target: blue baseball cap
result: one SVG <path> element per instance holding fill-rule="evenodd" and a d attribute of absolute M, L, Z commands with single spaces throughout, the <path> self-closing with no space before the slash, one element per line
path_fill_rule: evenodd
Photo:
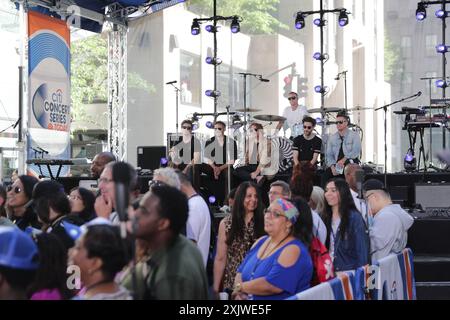
<path fill-rule="evenodd" d="M 16 227 L 0 227 L 0 266 L 2 266 L 13 269 L 31 270 L 35 270 L 39 267 L 38 250 L 37 246 L 31 237 Z"/>

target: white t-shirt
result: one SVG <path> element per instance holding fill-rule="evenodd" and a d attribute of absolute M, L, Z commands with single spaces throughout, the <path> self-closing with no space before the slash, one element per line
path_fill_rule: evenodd
<path fill-rule="evenodd" d="M 195 195 L 188 199 L 189 213 L 186 228 L 186 232 L 187 238 L 195 241 L 202 255 L 204 262 L 205 267 L 206 267 L 209 251 L 211 232 L 211 220 L 208 206 L 202 197 L 198 195 Z"/>
<path fill-rule="evenodd" d="M 358 193 L 350 189 L 352 195 L 356 208 L 361 214 L 363 218 L 367 225 L 367 214 L 368 214 L 366 202 L 362 199 L 358 198 Z"/>
<path fill-rule="evenodd" d="M 293 111 L 291 106 L 286 107 L 283 112 L 282 116 L 286 118 L 284 125 L 285 131 L 288 128 L 292 129 L 291 130 L 291 136 L 295 137 L 301 134 L 303 134 L 303 130 L 302 121 L 305 116 L 309 114 L 305 106 L 300 105 L 294 110 Z M 297 124 L 300 126 L 296 129 L 294 129 L 294 125 L 295 125 Z"/>

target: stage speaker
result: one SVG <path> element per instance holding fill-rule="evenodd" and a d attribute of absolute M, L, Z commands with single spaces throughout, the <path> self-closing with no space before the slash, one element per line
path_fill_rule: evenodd
<path fill-rule="evenodd" d="M 415 191 L 415 200 L 416 204 L 421 204 L 423 209 L 430 208 L 450 208 L 450 183 L 417 183 L 414 185 Z"/>
<path fill-rule="evenodd" d="M 154 170 L 159 168 L 161 164 L 161 159 L 166 157 L 166 146 L 138 146 L 137 149 L 137 166 L 141 168 L 141 169 Z"/>

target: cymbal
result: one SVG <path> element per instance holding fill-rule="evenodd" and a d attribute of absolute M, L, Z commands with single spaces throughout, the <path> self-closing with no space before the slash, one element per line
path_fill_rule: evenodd
<path fill-rule="evenodd" d="M 365 107 L 357 106 L 355 107 L 346 109 L 349 111 L 353 111 L 368 110 L 373 110 L 373 108 L 369 107 Z"/>
<path fill-rule="evenodd" d="M 281 116 L 275 115 L 255 115 L 253 118 L 258 120 L 274 122 L 275 121 L 285 121 L 286 119 L 286 118 Z"/>
<path fill-rule="evenodd" d="M 329 108 L 319 108 L 309 109 L 308 112 L 311 113 L 321 113 L 322 111 L 326 113 L 334 112 L 338 112 L 344 109 L 340 108 L 331 107 Z"/>
<path fill-rule="evenodd" d="M 246 108 L 246 110 L 243 108 L 239 108 L 241 109 L 236 109 L 236 111 L 241 112 L 258 112 L 262 111 L 261 109 L 253 108 Z"/>

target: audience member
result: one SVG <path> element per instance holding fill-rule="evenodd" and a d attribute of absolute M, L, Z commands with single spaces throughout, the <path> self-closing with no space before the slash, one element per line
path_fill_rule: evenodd
<path fill-rule="evenodd" d="M 334 178 L 327 183 L 325 190 L 326 205 L 325 208 L 325 222 L 328 233 L 326 244 L 333 259 L 335 271 L 343 271 L 356 269 L 369 263 L 369 241 L 364 221 L 361 215 L 357 210 L 355 206 L 347 183 L 342 178 Z"/>
<path fill-rule="evenodd" d="M 236 299 L 273 300 L 284 299 L 309 288 L 313 270 L 313 266 L 308 250 L 309 244 L 312 238 L 312 223 L 311 214 L 303 216 L 309 218 L 309 230 L 304 229 L 304 223 L 300 219 L 300 213 L 292 202 L 279 198 L 273 201 L 265 213 L 265 230 L 268 235 L 261 238 L 256 242 L 237 271 L 233 294 Z"/>
<path fill-rule="evenodd" d="M 364 183 L 363 187 L 365 199 L 367 199 L 373 217 L 373 221 L 369 231 L 372 263 L 376 263 L 380 259 L 392 253 L 398 254 L 406 247 L 408 230 L 412 225 L 415 220 L 397 204 L 393 204 L 389 195 L 381 181 L 374 179 L 370 179 Z"/>
<path fill-rule="evenodd" d="M 69 198 L 70 203 L 71 207 L 71 213 L 75 213 L 79 215 L 82 220 L 86 223 L 92 220 L 96 217 L 94 206 L 96 198 L 93 192 L 87 189 L 80 187 L 75 187 L 70 191 Z"/>
<path fill-rule="evenodd" d="M 349 186 L 355 205 L 357 209 L 362 215 L 366 223 L 368 222 L 367 215 L 367 206 L 365 200 L 359 198 L 358 188 L 357 184 L 356 175 L 360 174 L 363 179 L 364 175 L 364 170 L 357 164 L 349 164 L 344 168 L 344 173 L 345 179 Z M 361 181 L 361 189 L 363 181 Z"/>

